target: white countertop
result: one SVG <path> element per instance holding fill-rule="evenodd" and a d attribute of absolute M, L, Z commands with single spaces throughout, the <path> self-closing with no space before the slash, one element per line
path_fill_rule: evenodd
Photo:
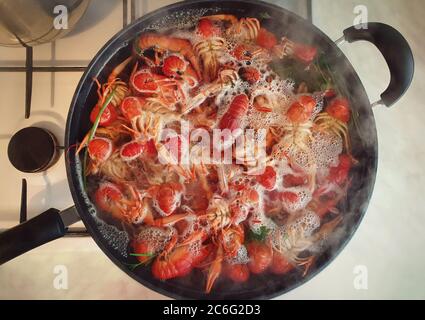
<path fill-rule="evenodd" d="M 423 140 L 423 122 L 425 118 L 425 109 L 422 102 L 423 90 L 425 83 L 425 61 L 423 57 L 425 43 L 422 39 L 425 29 L 425 3 L 420 0 L 367 0 L 353 1 L 313 0 L 314 23 L 334 39 L 340 38 L 344 28 L 353 24 L 354 16 L 353 9 L 356 4 L 367 5 L 370 21 L 380 21 L 393 25 L 406 37 L 414 50 L 416 61 L 416 75 L 411 88 L 404 98 L 393 108 L 378 107 L 375 111 L 379 137 L 379 170 L 374 194 L 368 211 L 360 227 L 349 244 L 330 266 L 306 284 L 279 298 L 282 299 L 425 299 L 425 257 L 423 253 L 425 242 L 425 212 L 422 200 L 425 182 L 425 148 Z M 34 250 L 0 267 L 0 299 L 20 298 L 29 299 L 140 299 L 164 298 L 135 282 L 111 263 L 90 238 L 67 238 L 58 240 Z M 104 5 L 99 23 L 104 24 L 104 34 L 93 40 L 88 31 L 91 27 L 87 20 L 66 38 L 57 43 L 56 59 L 89 60 L 106 40 L 112 36 L 121 23 L 121 11 L 113 8 L 121 1 L 102 1 Z M 372 100 L 375 101 L 388 84 L 389 75 L 383 59 L 372 45 L 366 43 L 344 44 L 343 49 L 357 70 Z M 8 118 L 0 125 L 0 157 L 6 157 L 7 137 L 2 131 L 11 132 L 25 124 L 21 119 L 9 122 L 7 104 L 2 103 L 2 118 Z M 70 99 L 80 74 L 64 77 L 58 73 L 55 83 L 66 97 L 56 97 L 55 108 L 67 108 L 66 104 L 59 106 L 59 101 Z M 0 215 L 5 216 L 15 208 L 14 200 L 19 201 L 20 186 L 16 183 L 16 188 L 2 189 Z M 356 266 L 365 266 L 368 272 L 368 290 L 357 290 L 353 283 L 356 276 L 353 272 Z M 55 269 L 57 265 L 66 267 L 68 274 L 68 288 L 64 290 L 55 289 Z M 14 84 L 24 76 L 13 74 L 3 88 L 3 92 L 15 92 L 21 90 L 19 97 L 23 110 L 23 90 Z M 2 179 L 19 179 L 19 175 L 9 168 L 1 168 Z M 34 92 L 35 106 L 50 96 L 50 91 Z M 74 50 L 68 50 L 79 34 L 79 27 L 88 29 L 79 38 L 79 47 Z M 18 53 L 8 57 L 0 52 L 1 59 L 18 60 L 24 58 Z M 37 81 L 50 82 L 50 75 L 37 75 Z M 38 51 L 43 56 L 51 51 L 50 45 L 46 45 Z M 154 0 L 147 2 L 148 6 L 174 2 Z M 68 192 L 65 181 L 61 192 Z M 115 31 L 107 33 L 112 24 Z M 93 6 L 89 14 L 96 13 Z M 63 205 L 70 199 L 62 199 Z M 59 166 L 56 170 L 64 170 Z"/>

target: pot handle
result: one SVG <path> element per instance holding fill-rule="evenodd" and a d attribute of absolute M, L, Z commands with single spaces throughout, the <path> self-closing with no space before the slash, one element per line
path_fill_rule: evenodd
<path fill-rule="evenodd" d="M 385 92 L 381 94 L 381 100 L 372 105 L 385 104 L 388 108 L 395 103 L 402 97 L 409 87 L 412 81 L 414 73 L 414 60 L 411 48 L 406 40 L 397 30 L 390 26 L 382 23 L 367 23 L 366 26 L 362 25 L 353 26 L 344 30 L 344 39 L 350 43 L 363 40 L 373 43 L 377 47 L 384 57 L 390 70 L 391 80 L 389 85 Z"/>
<path fill-rule="evenodd" d="M 79 217 L 76 211 L 75 206 L 62 212 L 56 209 L 50 209 L 35 217 L 6 231 L 0 233 L 0 265 L 15 258 L 20 255 L 35 248 L 65 235 L 68 225 L 78 221 Z"/>

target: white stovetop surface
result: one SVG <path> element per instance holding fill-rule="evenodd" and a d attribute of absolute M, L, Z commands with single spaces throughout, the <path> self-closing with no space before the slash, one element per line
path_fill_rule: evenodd
<path fill-rule="evenodd" d="M 375 112 L 379 136 L 379 169 L 375 191 L 366 216 L 354 237 L 345 249 L 329 267 L 305 285 L 281 297 L 283 299 L 334 299 L 425 298 L 425 258 L 423 251 L 425 240 L 425 214 L 422 203 L 425 180 L 424 168 L 425 156 L 422 127 L 425 113 L 422 103 L 422 87 L 425 83 L 425 62 L 421 54 L 425 49 L 422 37 L 425 27 L 425 3 L 420 0 L 386 0 L 369 0 L 353 1 L 313 0 L 314 23 L 334 39 L 340 38 L 343 28 L 353 25 L 355 4 L 367 5 L 370 20 L 382 21 L 394 26 L 404 34 L 414 50 L 416 59 L 416 76 L 411 88 L 404 98 L 392 109 L 378 107 Z M 0 128 L 0 229 L 15 224 L 18 216 L 21 178 L 28 178 L 29 217 L 50 207 L 65 208 L 72 204 L 66 180 L 63 159 L 45 174 L 29 176 L 18 173 L 9 163 L 7 157 L 7 144 L 12 134 L 22 127 L 38 124 L 50 129 L 62 141 L 68 107 L 81 73 L 34 74 L 34 83 L 32 117 L 24 121 L 24 73 L 0 73 L 0 85 L 2 89 Z M 151 299 L 164 297 L 143 287 L 131 279 L 110 262 L 90 238 L 68 238 L 58 240 L 34 250 L 0 267 L 0 299 L 20 298 L 27 299 Z M 120 29 L 122 24 L 122 2 L 117 0 L 94 0 L 88 13 L 78 27 L 53 47 L 49 44 L 35 48 L 34 55 L 38 64 L 51 65 L 51 60 L 64 61 L 70 65 L 86 65 L 102 45 Z M 372 101 L 376 100 L 389 81 L 389 75 L 383 59 L 370 44 L 344 45 L 343 49 L 360 75 Z M 24 49 L 0 48 L 0 65 L 22 65 L 25 55 Z M 358 265 L 368 268 L 368 290 L 357 290 L 353 283 L 356 276 L 353 272 Z M 137 5 L 138 15 L 175 1 L 171 0 L 138 0 Z M 65 266 L 68 274 L 68 288 L 64 290 L 55 289 L 56 266 Z M 274 1 L 297 6 L 295 0 L 285 1 Z"/>

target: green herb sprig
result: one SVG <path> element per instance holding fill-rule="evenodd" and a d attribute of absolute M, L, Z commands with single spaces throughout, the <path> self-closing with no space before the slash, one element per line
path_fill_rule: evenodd
<path fill-rule="evenodd" d="M 261 226 L 257 233 L 252 230 L 249 230 L 248 237 L 247 236 L 248 241 L 255 241 L 264 242 L 269 234 L 270 233 L 270 229 L 264 226 Z"/>
<path fill-rule="evenodd" d="M 150 259 L 146 260 L 148 261 L 137 263 L 131 264 L 126 264 L 128 263 L 124 264 L 127 265 L 130 270 L 133 271 L 139 267 L 141 266 L 145 266 L 149 265 L 149 264 L 156 255 L 153 253 L 130 253 L 130 256 L 137 257 L 149 257 Z"/>
<path fill-rule="evenodd" d="M 267 20 L 272 18 L 270 14 L 267 12 L 261 12 L 259 15 L 260 19 Z"/>
<path fill-rule="evenodd" d="M 114 88 L 109 95 L 108 95 L 100 109 L 98 114 L 96 118 L 90 131 L 89 136 L 86 142 L 87 147 L 92 140 L 94 137 L 100 122 L 100 120 L 107 107 L 111 102 L 114 97 L 116 89 Z M 83 166 L 83 172 L 84 186 L 86 186 L 87 167 L 88 155 L 88 149 L 86 148 L 84 155 Z"/>

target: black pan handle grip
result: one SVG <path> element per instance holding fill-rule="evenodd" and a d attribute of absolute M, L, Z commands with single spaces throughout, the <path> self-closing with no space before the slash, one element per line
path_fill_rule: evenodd
<path fill-rule="evenodd" d="M 384 57 L 388 65 L 391 76 L 391 80 L 389 86 L 381 96 L 379 103 L 384 103 L 388 108 L 398 101 L 402 97 L 409 87 L 412 81 L 414 73 L 414 60 L 411 48 L 406 40 L 397 30 L 390 26 L 382 23 L 369 23 L 365 25 L 353 26 L 343 31 L 345 39 L 350 43 L 362 40 L 371 42 L 378 48 Z"/>
<path fill-rule="evenodd" d="M 65 235 L 66 231 L 66 228 L 61 218 L 59 209 L 50 209 L 34 218 L 1 233 L 0 234 L 0 265 L 28 251 Z"/>

